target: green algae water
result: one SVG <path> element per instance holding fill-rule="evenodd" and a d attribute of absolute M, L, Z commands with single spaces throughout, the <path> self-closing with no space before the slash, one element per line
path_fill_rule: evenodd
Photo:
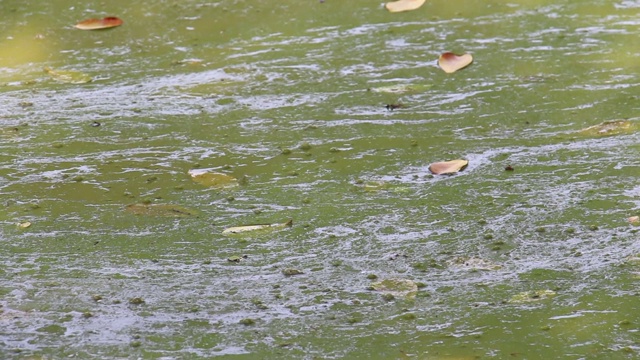
<path fill-rule="evenodd" d="M 113 359 L 452 359 L 632 359 L 640 356 L 640 236 L 630 219 L 640 213 L 640 89 L 640 1 L 627 0 L 430 1 L 416 11 L 390 14 L 380 2 L 360 0 L 214 1 L 55 1 L 44 2 L 0 1 L 0 355 L 4 359 L 108 358 Z M 449 75 L 437 66 L 439 54 L 448 51 L 473 54 L 473 64 Z M 109 30 L 81 31 L 72 26 L 83 19 L 119 16 L 125 24 Z M 206 186 L 188 174 L 196 168 L 237 178 L 237 186 Z M 430 163 L 465 158 L 470 166 L 453 176 L 433 176 L 428 170 Z M 223 230 L 251 224 L 285 224 L 291 219 L 292 226 L 228 235 Z M 610 120 L 627 124 L 627 130 L 600 134 L 581 130 Z M 75 84 L 51 77 L 43 68 L 89 77 L 92 81 Z M 385 289 L 379 284 L 402 284 L 401 289 Z"/>

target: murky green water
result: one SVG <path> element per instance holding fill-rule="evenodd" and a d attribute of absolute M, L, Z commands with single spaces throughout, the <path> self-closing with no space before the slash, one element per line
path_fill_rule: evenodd
<path fill-rule="evenodd" d="M 640 121 L 640 1 L 430 1 L 416 12 L 388 14 L 379 2 L 352 0 L 260 2 L 141 1 L 75 2 L 59 0 L 46 2 L 0 1 L 0 244 L 0 355 L 4 358 L 227 358 L 464 359 L 619 359 L 640 357 L 640 243 L 637 229 L 626 220 L 640 213 L 640 144 L 638 131 L 601 137 L 578 135 L 581 129 L 610 120 Z M 186 172 L 195 168 L 212 169 L 247 181 L 230 190 L 210 188 L 194 182 Z M 197 214 L 178 217 L 137 215 L 125 209 L 134 203 L 172 204 Z M 414 297 L 393 296 L 368 289 L 373 282 L 389 279 L 410 280 L 421 286 Z M 227 227 L 256 223 L 279 223 L 294 219 L 291 229 L 234 236 L 220 234 Z M 108 31 L 84 32 L 71 27 L 79 20 L 110 15 L 122 17 L 125 25 Z M 443 51 L 474 54 L 472 66 L 447 75 L 435 63 Z M 459 158 L 469 159 L 469 167 L 455 176 L 433 177 L 427 169 L 430 163 Z M 59 83 L 43 71 L 43 67 L 84 72 L 95 79 L 87 84 Z M 411 85 L 406 93 L 375 92 L 380 86 Z M 284 276 L 283 269 L 301 270 L 301 275 Z M 390 112 L 384 105 L 398 103 L 405 106 Z"/>

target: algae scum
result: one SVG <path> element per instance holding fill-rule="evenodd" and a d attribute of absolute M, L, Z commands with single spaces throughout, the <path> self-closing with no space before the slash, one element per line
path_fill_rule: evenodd
<path fill-rule="evenodd" d="M 431 1 L 412 12 L 393 14 L 368 1 L 286 1 L 275 4 L 242 2 L 112 2 L 84 7 L 59 0 L 38 6 L 9 1 L 0 4 L 5 17 L 0 22 L 0 204 L 0 354 L 2 358 L 242 358 L 451 359 L 501 358 L 635 358 L 640 351 L 640 240 L 633 217 L 640 215 L 639 44 L 639 1 L 533 1 L 505 3 Z M 473 54 L 473 64 L 449 75 L 435 63 L 444 51 Z M 125 23 L 111 30 L 88 32 L 72 28 L 79 20 L 115 15 Z M 466 165 L 450 175 L 432 175 L 429 165 L 455 160 Z"/>

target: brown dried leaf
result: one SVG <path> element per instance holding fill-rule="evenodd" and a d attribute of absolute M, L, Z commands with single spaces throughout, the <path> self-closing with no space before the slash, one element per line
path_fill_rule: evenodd
<path fill-rule="evenodd" d="M 451 52 L 446 52 L 441 54 L 438 61 L 438 65 L 447 73 L 452 73 L 465 67 L 472 63 L 473 59 L 472 55 L 469 54 L 457 55 Z"/>
<path fill-rule="evenodd" d="M 449 174 L 453 174 L 463 170 L 468 166 L 468 160 L 458 159 L 444 162 L 438 162 L 434 163 L 429 166 L 429 170 L 434 174 L 438 175 Z"/>
<path fill-rule="evenodd" d="M 106 17 L 102 19 L 98 19 L 94 18 L 85 20 L 80 22 L 75 25 L 76 28 L 83 30 L 97 30 L 111 28 L 119 26 L 123 24 L 123 22 L 120 18 L 111 16 L 112 17 Z"/>

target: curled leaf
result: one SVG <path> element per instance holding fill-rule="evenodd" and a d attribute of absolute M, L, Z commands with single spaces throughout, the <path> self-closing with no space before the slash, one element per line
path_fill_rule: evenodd
<path fill-rule="evenodd" d="M 429 170 L 434 174 L 438 175 L 453 174 L 463 170 L 466 168 L 469 162 L 466 160 L 460 159 L 456 159 L 458 160 L 454 160 L 443 162 L 438 162 L 434 163 L 429 166 Z"/>
<path fill-rule="evenodd" d="M 222 173 L 212 172 L 208 170 L 204 169 L 193 169 L 188 171 L 188 173 L 192 178 L 196 182 L 202 185 L 210 187 L 219 188 L 226 188 L 238 186 L 238 181 L 235 177 Z"/>
<path fill-rule="evenodd" d="M 441 54 L 438 60 L 438 65 L 447 73 L 452 73 L 465 67 L 472 63 L 473 59 L 472 55 L 468 54 L 458 55 L 451 52 L 446 52 Z"/>
<path fill-rule="evenodd" d="M 119 26 L 123 24 L 123 22 L 120 18 L 116 17 L 106 17 L 102 19 L 98 19 L 94 18 L 85 20 L 80 22 L 75 25 L 76 28 L 83 30 L 95 30 L 111 28 Z"/>
<path fill-rule="evenodd" d="M 17 224 L 17 227 L 21 229 L 25 229 L 31 226 L 32 225 L 31 222 L 27 222 L 29 221 L 25 222 L 24 222 Z"/>
<path fill-rule="evenodd" d="M 630 121 L 626 120 L 615 120 L 611 121 L 606 121 L 602 123 L 592 126 L 583 129 L 578 132 L 579 135 L 586 136 L 610 136 L 624 134 L 629 134 L 634 132 L 639 128 L 636 124 Z"/>
<path fill-rule="evenodd" d="M 79 71 L 69 70 L 56 70 L 49 67 L 45 67 L 44 71 L 49 74 L 50 77 L 60 82 L 66 83 L 77 84 L 89 83 L 93 79 L 88 75 Z"/>
<path fill-rule="evenodd" d="M 232 227 L 223 230 L 222 234 L 237 234 L 265 230 L 271 230 L 280 229 L 292 226 L 294 220 L 290 220 L 284 223 L 264 224 L 248 225 Z"/>
<path fill-rule="evenodd" d="M 185 217 L 195 215 L 195 212 L 189 209 L 180 206 L 168 204 L 129 204 L 125 209 L 126 212 L 131 213 L 135 215 L 143 215 L 163 217 Z"/>
<path fill-rule="evenodd" d="M 397 0 L 399 1 L 390 2 L 385 4 L 385 7 L 388 11 L 393 13 L 398 12 L 409 11 L 414 10 L 420 8 L 424 4 L 426 0 Z"/>

